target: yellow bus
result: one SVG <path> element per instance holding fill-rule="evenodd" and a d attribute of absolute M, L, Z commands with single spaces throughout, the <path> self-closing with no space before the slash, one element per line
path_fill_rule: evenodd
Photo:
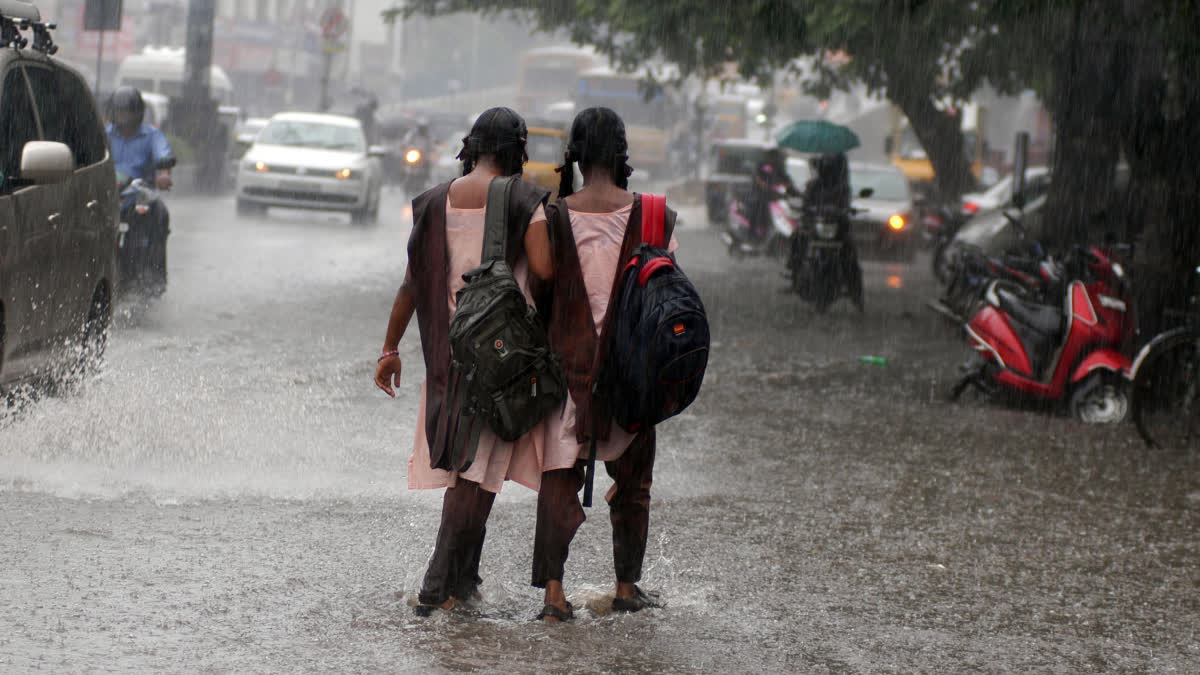
<path fill-rule="evenodd" d="M 519 60 L 516 104 L 518 112 L 527 117 L 539 118 L 546 116 L 548 105 L 571 100 L 577 85 L 580 73 L 601 66 L 604 60 L 591 49 L 563 46 L 530 49 L 522 54 Z"/>
<path fill-rule="evenodd" d="M 603 106 L 615 110 L 624 120 L 629 144 L 630 165 L 653 176 L 661 176 L 668 163 L 668 147 L 684 117 L 674 94 L 668 90 L 660 89 L 647 99 L 641 86 L 642 76 L 635 73 L 619 73 L 607 68 L 597 68 L 580 73 L 574 97 L 575 110 L 596 106 Z"/>

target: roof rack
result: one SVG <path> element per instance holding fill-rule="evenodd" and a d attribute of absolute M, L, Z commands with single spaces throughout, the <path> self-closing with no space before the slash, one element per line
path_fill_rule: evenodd
<path fill-rule="evenodd" d="M 10 47 L 20 50 L 29 46 L 29 41 L 21 32 L 31 30 L 33 34 L 33 50 L 49 55 L 57 54 L 58 46 L 54 44 L 50 31 L 56 29 L 56 24 L 43 22 L 39 11 L 33 3 L 17 0 L 0 0 L 0 48 Z"/>

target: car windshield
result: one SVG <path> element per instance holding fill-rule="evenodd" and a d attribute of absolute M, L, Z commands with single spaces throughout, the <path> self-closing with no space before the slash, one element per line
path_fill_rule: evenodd
<path fill-rule="evenodd" d="M 851 168 L 851 177 L 852 193 L 856 195 L 868 187 L 874 191 L 869 199 L 896 201 L 904 201 L 910 198 L 907 181 L 903 173 L 886 170 L 865 169 L 861 168 L 857 169 Z"/>
<path fill-rule="evenodd" d="M 257 138 L 258 142 L 265 144 L 357 152 L 363 151 L 364 140 L 359 130 L 351 126 L 292 120 L 276 120 L 269 123 Z"/>
<path fill-rule="evenodd" d="M 563 160 L 563 138 L 556 136 L 542 135 L 530 133 L 528 137 L 527 144 L 527 151 L 530 161 L 560 165 Z"/>

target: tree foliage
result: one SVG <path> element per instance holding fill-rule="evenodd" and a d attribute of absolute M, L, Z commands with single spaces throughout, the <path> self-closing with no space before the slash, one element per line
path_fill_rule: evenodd
<path fill-rule="evenodd" d="M 1192 155 L 1200 137 L 1200 0 L 738 0 L 408 0 L 406 12 L 432 14 L 466 11 L 522 14 L 547 31 L 565 31 L 576 43 L 593 45 L 625 69 L 660 60 L 678 65 L 682 75 L 718 76 L 733 61 L 742 76 L 765 82 L 803 56 L 817 59 L 810 85 L 818 91 L 859 81 L 902 108 L 930 157 L 944 195 L 954 196 L 971 183 L 953 103 L 965 101 L 985 82 L 1004 93 L 1035 87 L 1055 122 L 1054 180 L 1047 212 L 1064 243 L 1094 237 L 1097 226 L 1124 238 L 1145 231 L 1144 264 L 1164 303 L 1178 304 L 1188 276 L 1200 257 L 1200 230 L 1193 222 L 1200 170 Z M 1132 172 L 1130 196 L 1120 210 L 1113 210 L 1108 196 L 1115 167 L 1123 159 Z M 1166 274 L 1151 270 L 1155 255 L 1169 258 Z"/>

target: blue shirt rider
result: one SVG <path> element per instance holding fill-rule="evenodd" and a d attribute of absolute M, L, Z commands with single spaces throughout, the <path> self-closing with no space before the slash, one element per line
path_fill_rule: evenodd
<path fill-rule="evenodd" d="M 116 171 L 132 178 L 139 178 L 154 185 L 158 190 L 168 190 L 172 187 L 171 170 L 176 161 L 166 137 L 160 130 L 144 123 L 145 103 L 139 91 L 132 87 L 119 87 L 113 95 L 111 109 L 112 121 L 106 127 Z"/>

